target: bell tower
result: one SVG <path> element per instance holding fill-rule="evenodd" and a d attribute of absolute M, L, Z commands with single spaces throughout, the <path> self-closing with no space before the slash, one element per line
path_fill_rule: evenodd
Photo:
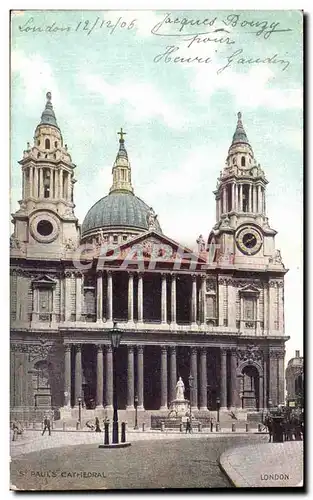
<path fill-rule="evenodd" d="M 215 255 L 215 259 L 222 267 L 235 264 L 241 268 L 252 268 L 260 269 L 272 264 L 278 265 L 283 268 L 279 249 L 275 251 L 275 239 L 276 231 L 270 227 L 266 211 L 266 187 L 268 183 L 263 170 L 255 158 L 254 153 L 245 131 L 242 120 L 242 115 L 239 111 L 237 118 L 237 124 L 227 156 L 224 168 L 220 173 L 214 193 L 216 201 L 216 222 L 209 236 L 208 244 L 215 243 L 218 249 Z"/>
<path fill-rule="evenodd" d="M 69 246 L 73 249 L 77 246 L 79 239 L 79 232 L 78 221 L 74 213 L 73 189 L 76 181 L 74 177 L 74 166 L 66 144 L 64 145 L 61 131 L 57 123 L 51 100 L 51 95 L 49 91 L 46 95 L 46 104 L 39 123 L 35 130 L 33 145 L 28 142 L 22 158 L 19 162 L 22 170 L 22 198 L 19 202 L 20 206 L 19 210 L 13 214 L 14 233 L 11 237 L 11 250 L 28 257 L 59 258 Z"/>

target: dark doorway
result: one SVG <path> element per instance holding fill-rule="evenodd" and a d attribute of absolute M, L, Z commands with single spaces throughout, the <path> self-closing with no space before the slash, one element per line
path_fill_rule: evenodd
<path fill-rule="evenodd" d="M 259 409 L 259 374 L 257 369 L 253 366 L 245 366 L 242 371 L 241 384 L 242 404 L 242 408 L 246 409 L 257 410 Z"/>
<path fill-rule="evenodd" d="M 114 320 L 119 321 L 127 321 L 128 317 L 128 274 L 124 272 L 114 272 L 112 276 L 113 276 L 113 316 Z"/>
<path fill-rule="evenodd" d="M 149 273 L 144 275 L 143 282 L 143 316 L 144 320 L 151 321 L 161 321 L 161 277 L 159 274 Z"/>
<path fill-rule="evenodd" d="M 177 321 L 178 324 L 189 324 L 191 320 L 191 296 L 192 286 L 191 277 L 187 275 L 182 275 L 177 277 L 176 291 L 177 297 L 176 311 Z"/>
<path fill-rule="evenodd" d="M 95 345 L 89 344 L 82 346 L 82 389 L 83 398 L 86 409 L 94 409 L 96 405 L 96 350 Z"/>
<path fill-rule="evenodd" d="M 144 367 L 144 405 L 146 410 L 156 410 L 160 408 L 161 403 L 160 392 L 161 394 L 160 371 L 160 358 L 161 356 L 160 347 L 156 346 L 145 346 Z"/>

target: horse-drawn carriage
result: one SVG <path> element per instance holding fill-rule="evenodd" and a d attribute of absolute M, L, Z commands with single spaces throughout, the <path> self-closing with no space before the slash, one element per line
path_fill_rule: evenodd
<path fill-rule="evenodd" d="M 269 442 L 274 441 L 283 441 L 302 440 L 304 435 L 304 427 L 303 410 L 300 408 L 281 407 L 275 408 L 268 411 L 263 420 L 263 424 L 267 427 L 269 434 Z"/>

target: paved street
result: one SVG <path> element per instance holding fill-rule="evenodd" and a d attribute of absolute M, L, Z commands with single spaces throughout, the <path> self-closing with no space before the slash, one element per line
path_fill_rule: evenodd
<path fill-rule="evenodd" d="M 159 439 L 139 441 L 134 440 L 131 447 L 124 449 L 99 449 L 96 444 L 79 444 L 58 448 L 48 449 L 21 455 L 12 460 L 11 467 L 11 483 L 18 489 L 65 490 L 66 489 L 106 489 L 149 488 L 225 488 L 232 487 L 227 478 L 220 470 L 218 460 L 221 454 L 229 448 L 256 443 L 261 443 L 267 441 L 267 436 L 251 435 L 247 436 L 217 435 L 193 437 L 186 436 L 181 439 Z"/>

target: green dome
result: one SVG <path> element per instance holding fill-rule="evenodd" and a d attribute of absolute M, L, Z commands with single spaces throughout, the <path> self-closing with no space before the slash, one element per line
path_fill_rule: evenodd
<path fill-rule="evenodd" d="M 99 200 L 88 212 L 82 224 L 82 236 L 91 231 L 102 228 L 119 227 L 127 227 L 137 229 L 148 230 L 147 216 L 150 211 L 150 207 L 139 198 L 130 192 L 114 192 Z M 157 220 L 156 221 L 156 230 L 161 233 L 161 229 Z"/>

